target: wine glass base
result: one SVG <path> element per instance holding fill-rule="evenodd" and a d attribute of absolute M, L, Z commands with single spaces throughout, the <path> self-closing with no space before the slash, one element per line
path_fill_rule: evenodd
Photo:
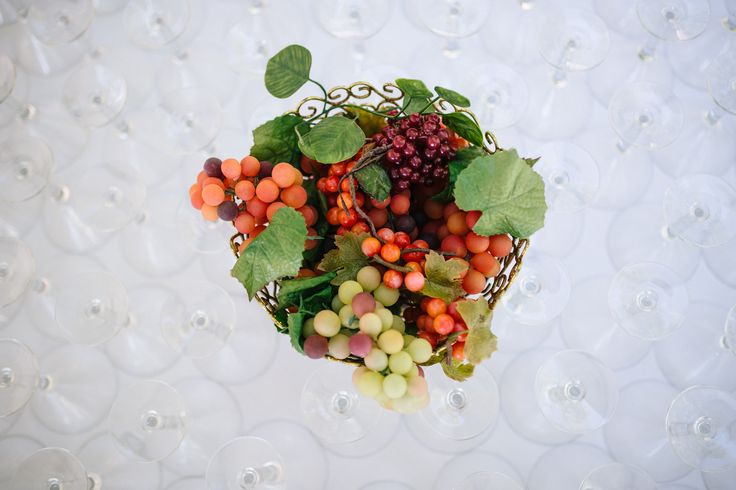
<path fill-rule="evenodd" d="M 580 211 L 572 213 L 556 212 L 552 210 L 548 209 L 545 218 L 545 224 L 543 228 L 536 232 L 533 236 L 535 252 L 542 252 L 558 258 L 563 258 L 569 256 L 580 242 L 585 225 L 586 219 L 586 215 L 584 211 Z"/>
<path fill-rule="evenodd" d="M 539 53 L 537 35 L 538 24 L 540 15 L 534 10 L 525 10 L 512 5 L 504 8 L 495 9 L 493 15 L 494 21 L 487 24 L 479 33 L 484 46 L 494 58 L 501 62 L 512 66 L 529 65 L 542 61 Z"/>
<path fill-rule="evenodd" d="M 25 345 L 13 339 L 0 339 L 0 417 L 4 417 L 18 411 L 26 405 L 35 391 L 39 373 L 39 368 L 36 357 L 32 351 Z"/>
<path fill-rule="evenodd" d="M 539 325 L 528 325 L 520 323 L 511 318 L 503 308 L 498 308 L 494 313 L 491 329 L 498 339 L 498 351 L 502 353 L 519 353 L 533 348 L 544 342 L 557 327 L 559 324 L 559 320 L 555 319 L 547 323 Z"/>
<path fill-rule="evenodd" d="M 570 443 L 548 450 L 537 460 L 530 472 L 527 484 L 529 490 L 573 489 L 578 487 L 590 471 L 600 466 L 611 462 L 610 456 L 603 450 L 596 446 L 584 443 Z"/>
<path fill-rule="evenodd" d="M 0 485 L 3 488 L 11 488 L 11 479 L 15 470 L 24 459 L 43 447 L 42 443 L 33 438 L 23 435 L 11 435 L 0 438 Z"/>
<path fill-rule="evenodd" d="M 12 478 L 15 488 L 22 490 L 29 490 L 37 488 L 54 488 L 54 483 L 60 487 L 63 481 L 63 490 L 87 490 L 89 486 L 88 476 L 82 463 L 73 455 L 65 449 L 54 447 L 45 447 L 28 456 L 17 468 Z"/>
<path fill-rule="evenodd" d="M 443 490 L 455 488 L 463 479 L 473 474 L 480 472 L 495 472 L 507 475 L 518 482 L 523 481 L 518 471 L 513 465 L 500 456 L 490 452 L 480 450 L 457 456 L 446 463 L 439 471 L 436 477 L 432 488 L 436 490 Z"/>
<path fill-rule="evenodd" d="M 707 248 L 703 250 L 703 255 L 704 261 L 713 275 L 719 279 L 722 283 L 736 289 L 736 249 L 731 242 L 720 246 Z"/>
<path fill-rule="evenodd" d="M 126 490 L 132 488 L 160 488 L 162 476 L 159 465 L 145 463 L 134 461 L 124 455 L 116 445 L 112 437 L 107 434 L 103 434 L 95 437 L 84 443 L 78 453 L 79 460 L 93 473 L 102 481 L 102 488 L 112 490 Z"/>

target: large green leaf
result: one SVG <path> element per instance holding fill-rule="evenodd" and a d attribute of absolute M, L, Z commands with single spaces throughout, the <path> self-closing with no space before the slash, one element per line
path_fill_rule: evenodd
<path fill-rule="evenodd" d="M 337 275 L 332 272 L 319 276 L 289 279 L 280 281 L 280 288 L 277 296 L 278 302 L 280 307 L 286 307 L 300 304 L 304 297 L 318 289 L 330 289 L 329 282 Z"/>
<path fill-rule="evenodd" d="M 476 146 L 483 146 L 483 134 L 476 122 L 471 119 L 468 115 L 462 112 L 454 112 L 450 113 L 442 114 L 442 119 L 445 125 L 460 136 Z"/>
<path fill-rule="evenodd" d="M 480 147 L 474 146 L 469 146 L 458 151 L 455 158 L 448 163 L 449 173 L 448 183 L 443 191 L 433 197 L 433 199 L 448 202 L 455 200 L 453 194 L 456 180 L 461 171 L 465 169 L 469 165 L 471 161 L 480 156 L 486 155 L 488 153 Z"/>
<path fill-rule="evenodd" d="M 382 130 L 387 124 L 387 120 L 385 116 L 381 116 L 368 111 L 362 108 L 356 107 L 345 107 L 344 110 L 354 118 L 359 126 L 363 131 L 366 137 L 370 137 Z"/>
<path fill-rule="evenodd" d="M 361 251 L 361 244 L 364 239 L 370 235 L 366 232 L 359 235 L 352 233 L 346 233 L 335 237 L 335 243 L 337 248 L 326 253 L 323 259 L 318 266 L 320 270 L 328 272 L 336 272 L 337 276 L 331 281 L 331 284 L 338 285 L 347 280 L 353 280 L 357 277 L 357 272 L 363 267 L 369 264 L 368 257 Z"/>
<path fill-rule="evenodd" d="M 290 339 L 290 343 L 297 352 L 304 354 L 302 334 L 303 326 L 305 319 L 305 314 L 301 312 L 289 313 L 287 319 L 288 332 Z"/>
<path fill-rule="evenodd" d="M 476 210 L 482 211 L 482 215 L 472 230 L 481 235 L 492 235 L 506 233 L 519 238 L 527 238 L 538 230 L 543 227 L 547 206 L 545 200 L 543 179 L 520 158 L 515 150 L 511 149 L 480 157 L 472 161 L 469 166 L 460 173 L 456 182 L 454 193 L 457 205 L 465 211 Z"/>
<path fill-rule="evenodd" d="M 434 95 L 421 80 L 413 79 L 400 78 L 395 80 L 396 85 L 401 89 L 405 97 L 416 98 L 423 98 L 425 99 L 430 98 Z"/>
<path fill-rule="evenodd" d="M 472 364 L 464 363 L 453 358 L 451 357 L 441 363 L 443 371 L 447 377 L 457 381 L 464 381 L 473 375 L 475 366 Z"/>
<path fill-rule="evenodd" d="M 466 97 L 453 90 L 445 88 L 440 86 L 436 86 L 434 91 L 443 98 L 452 104 L 458 107 L 469 107 L 471 104 L 470 100 Z"/>
<path fill-rule="evenodd" d="M 254 143 L 250 150 L 250 154 L 262 161 L 266 160 L 274 163 L 284 162 L 288 162 L 294 165 L 298 164 L 300 156 L 296 128 L 305 121 L 301 118 L 294 115 L 283 115 L 270 120 L 258 127 L 253 132 L 253 137 Z"/>
<path fill-rule="evenodd" d="M 423 295 L 442 299 L 446 302 L 451 302 L 465 294 L 462 284 L 462 277 L 468 268 L 468 264 L 458 260 L 445 260 L 443 256 L 434 251 L 430 251 L 426 257 L 425 270 L 426 279 L 425 284 L 421 291 Z"/>
<path fill-rule="evenodd" d="M 365 192 L 378 201 L 383 201 L 389 196 L 392 185 L 389 176 L 383 167 L 377 163 L 371 163 L 358 171 L 354 174 L 360 186 Z"/>
<path fill-rule="evenodd" d="M 299 147 L 305 155 L 321 163 L 333 164 L 343 161 L 355 155 L 365 143 L 365 134 L 355 121 L 347 117 L 339 116 L 333 116 L 320 120 L 307 134 L 302 136 L 299 141 Z"/>
<path fill-rule="evenodd" d="M 431 103 L 429 98 L 420 98 L 412 97 L 404 100 L 404 104 L 402 108 L 404 113 L 408 115 L 415 113 L 420 113 L 424 114 L 436 112 L 435 108 Z"/>
<path fill-rule="evenodd" d="M 458 312 L 465 322 L 468 327 L 468 334 L 464 348 L 464 353 L 467 361 L 474 365 L 478 365 L 484 360 L 490 357 L 497 349 L 497 343 L 496 336 L 491 332 L 490 323 L 492 313 L 485 299 L 483 297 L 473 300 L 467 300 L 459 302 L 457 308 Z"/>
<path fill-rule="evenodd" d="M 288 276 L 295 276 L 301 267 L 303 258 L 302 254 L 307 234 L 307 229 L 303 216 L 292 208 L 285 207 L 278 210 L 274 215 L 267 228 L 251 242 L 241 254 L 230 274 L 237 279 L 246 287 L 250 300 L 254 297 L 257 291 L 270 282 Z"/>
<path fill-rule="evenodd" d="M 268 61 L 264 79 L 267 90 L 274 96 L 280 98 L 286 98 L 292 95 L 308 81 L 312 62 L 311 54 L 308 49 L 299 45 L 289 45 L 277 53 Z"/>

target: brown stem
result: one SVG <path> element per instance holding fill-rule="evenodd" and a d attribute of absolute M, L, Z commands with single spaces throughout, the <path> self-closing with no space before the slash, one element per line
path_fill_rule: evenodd
<path fill-rule="evenodd" d="M 372 257 L 374 261 L 388 268 L 396 270 L 403 273 L 407 273 L 412 272 L 413 269 L 388 262 L 376 255 Z"/>
<path fill-rule="evenodd" d="M 401 251 L 401 254 L 415 252 L 419 252 L 427 254 L 432 251 L 440 255 L 445 256 L 451 256 L 455 257 L 456 255 L 455 253 L 451 252 L 438 251 L 424 248 L 407 247 Z"/>

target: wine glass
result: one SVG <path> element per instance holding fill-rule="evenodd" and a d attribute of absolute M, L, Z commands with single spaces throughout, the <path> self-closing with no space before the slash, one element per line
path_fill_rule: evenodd
<path fill-rule="evenodd" d="M 452 489 L 456 490 L 523 490 L 523 488 L 517 480 L 503 473 L 497 472 L 480 471 L 472 474 L 464 478 L 456 484 Z"/>
<path fill-rule="evenodd" d="M 517 322 L 529 325 L 541 325 L 549 322 L 558 316 L 564 308 L 570 296 L 571 281 L 561 261 L 548 255 L 532 252 L 525 256 L 525 265 L 518 273 L 516 279 L 508 288 L 502 297 L 501 304 L 511 318 Z"/>
<path fill-rule="evenodd" d="M 645 44 L 639 49 L 639 56 L 645 60 L 654 57 L 656 50 L 662 41 L 687 41 L 695 38 L 704 32 L 707 27 L 710 14 L 710 5 L 708 0 L 639 0 L 636 6 L 637 14 L 643 28 L 651 35 Z"/>
<path fill-rule="evenodd" d="M 596 162 L 586 150 L 574 144 L 565 142 L 551 142 L 542 146 L 539 151 L 544 157 L 534 165 L 534 170 L 541 175 L 545 183 L 545 196 L 549 209 L 553 211 L 570 213 L 582 210 L 594 199 L 599 183 L 599 174 Z"/>
<path fill-rule="evenodd" d="M 466 449 L 470 444 L 477 445 L 483 441 L 483 437 L 496 425 L 499 413 L 499 394 L 498 387 L 492 375 L 485 368 L 478 366 L 475 370 L 473 376 L 462 383 L 452 380 L 437 368 L 425 371 L 429 387 L 430 404 L 420 412 L 404 418 L 408 428 L 416 439 L 423 443 L 432 445 L 439 444 L 438 450 L 451 451 L 456 447 Z"/>
<path fill-rule="evenodd" d="M 226 61 L 225 57 L 216 51 L 188 47 L 184 47 L 175 51 L 156 72 L 156 85 L 159 93 L 164 94 L 177 90 L 189 88 L 204 87 L 213 92 L 224 107 L 232 98 L 238 81 L 234 73 L 222 69 Z M 214 78 L 212 73 L 218 73 Z"/>
<path fill-rule="evenodd" d="M 731 287 L 736 287 L 736 254 L 732 243 L 727 243 L 720 246 L 703 249 L 702 253 L 704 260 L 708 267 L 709 271 L 723 283 Z"/>
<path fill-rule="evenodd" d="M 42 139 L 24 134 L 10 136 L 0 143 L 0 185 L 5 189 L 0 198 L 0 202 L 11 203 L 25 202 L 40 194 L 47 187 L 54 164 L 51 149 Z"/>
<path fill-rule="evenodd" d="M 534 383 L 537 402 L 543 414 L 552 425 L 563 431 L 581 434 L 595 430 L 605 425 L 614 413 L 618 400 L 618 390 L 613 372 L 599 360 L 584 351 L 565 350 L 550 356 L 538 369 Z"/>
<path fill-rule="evenodd" d="M 609 257 L 615 268 L 620 269 L 627 265 L 638 262 L 656 262 L 666 266 L 675 271 L 684 279 L 690 278 L 695 272 L 700 262 L 700 249 L 675 236 L 665 222 L 661 205 L 649 204 L 637 204 L 617 213 L 610 223 L 606 238 L 606 244 Z"/>
<path fill-rule="evenodd" d="M 82 445 L 77 454 L 78 458 L 86 468 L 94 468 L 97 472 L 97 479 L 95 483 L 99 485 L 104 482 L 103 488 L 113 490 L 125 490 L 131 488 L 160 488 L 160 482 L 162 477 L 160 465 L 141 462 L 128 457 L 121 452 L 111 435 L 105 433 L 90 438 Z"/>
<path fill-rule="evenodd" d="M 19 21 L 21 19 L 23 12 L 29 8 L 30 0 L 4 0 L 0 2 L 0 27 L 4 27 L 12 25 Z"/>
<path fill-rule="evenodd" d="M 621 390 L 619 408 L 603 430 L 604 437 L 609 450 L 614 459 L 621 463 L 633 465 L 642 469 L 658 482 L 676 480 L 690 473 L 692 468 L 687 465 L 677 456 L 668 442 L 667 430 L 664 421 L 669 407 L 677 392 L 668 384 L 653 380 L 640 380 L 629 385 Z"/>
<path fill-rule="evenodd" d="M 533 236 L 535 252 L 541 252 L 555 257 L 561 259 L 569 256 L 580 242 L 585 228 L 586 214 L 581 211 L 571 213 L 567 212 L 552 210 L 548 208 L 545 218 L 545 222 L 544 227 L 536 232 Z"/>
<path fill-rule="evenodd" d="M 608 111 L 612 127 L 625 145 L 630 145 L 652 150 L 664 147 L 672 143 L 678 136 L 682 128 L 684 118 L 681 103 L 677 98 L 662 87 L 650 82 L 635 82 L 626 85 L 617 91 L 610 101 Z"/>
<path fill-rule="evenodd" d="M 608 294 L 610 313 L 620 327 L 633 336 L 652 341 L 662 339 L 670 335 L 682 326 L 688 306 L 688 296 L 687 289 L 681 277 L 670 268 L 654 262 L 642 262 L 626 266 L 619 270 L 611 283 Z"/>
<path fill-rule="evenodd" d="M 43 446 L 40 442 L 33 438 L 23 435 L 4 435 L 0 441 L 0 484 L 5 488 L 10 488 L 11 480 L 16 469 L 25 458 Z"/>
<path fill-rule="evenodd" d="M 590 11 L 576 8 L 565 8 L 547 12 L 545 22 L 539 24 L 537 36 L 538 49 L 544 60 L 556 70 L 550 75 L 542 66 L 531 75 L 536 82 L 531 85 L 529 106 L 541 109 L 537 111 L 529 111 L 522 120 L 522 127 L 524 132 L 537 139 L 554 140 L 566 139 L 580 131 L 590 119 L 590 113 L 593 107 L 592 98 L 581 79 L 569 76 L 570 72 L 588 71 L 603 61 L 607 54 L 610 42 L 608 31 L 603 21 Z"/>
<path fill-rule="evenodd" d="M 478 118 L 482 127 L 490 127 L 496 130 L 511 127 L 519 121 L 528 108 L 529 91 L 527 83 L 519 73 L 507 65 L 492 63 L 484 63 L 471 68 L 468 76 L 458 82 L 464 85 L 474 102 L 474 112 Z"/>
<path fill-rule="evenodd" d="M 656 490 L 658 487 L 655 481 L 645 472 L 641 469 L 632 465 L 617 463 L 610 463 L 601 466 L 590 472 L 580 484 L 579 490 Z"/>
<path fill-rule="evenodd" d="M 200 211 L 194 208 L 188 198 L 182 198 L 179 203 L 176 213 L 176 218 L 178 233 L 182 241 L 196 252 L 207 254 L 230 254 L 230 238 L 234 233 L 234 228 L 231 222 L 220 220 L 214 221 L 204 220 Z"/>
<path fill-rule="evenodd" d="M 699 247 L 711 247 L 730 242 L 736 235 L 736 191 L 722 179 L 713 176 L 700 174 L 682 177 L 675 181 L 667 190 L 665 194 L 664 211 L 666 221 L 671 232 L 687 242 Z"/>
<path fill-rule="evenodd" d="M 503 458 L 493 453 L 481 450 L 474 450 L 457 456 L 448 461 L 440 470 L 434 480 L 433 490 L 452 489 L 463 490 L 476 489 L 486 489 L 515 490 L 523 488 L 520 484 L 523 480 L 514 466 Z M 489 482 L 493 486 L 488 486 Z"/>
<path fill-rule="evenodd" d="M 286 488 L 288 474 L 281 456 L 271 443 L 264 439 L 250 436 L 233 439 L 221 447 L 213 456 L 207 468 L 206 474 L 207 490 L 268 489 L 278 490 Z"/>
<path fill-rule="evenodd" d="M 641 34 L 641 24 L 637 12 L 635 3 L 631 2 L 609 2 L 605 0 L 593 0 L 594 11 L 605 21 L 609 28 L 628 38 L 638 38 Z"/>
<path fill-rule="evenodd" d="M 704 472 L 723 471 L 736 465 L 736 436 L 733 431 L 736 420 L 736 397 L 727 391 L 713 387 L 700 385 L 691 387 L 678 394 L 671 404 L 666 417 L 667 432 L 672 449 L 684 462 Z"/>
<path fill-rule="evenodd" d="M 85 467 L 72 453 L 65 449 L 56 447 L 45 447 L 28 456 L 17 468 L 13 477 L 14 486 L 19 490 L 31 490 L 41 488 L 71 490 L 97 490 L 102 488 L 99 475 L 88 473 Z"/>
<path fill-rule="evenodd" d="M 494 22 L 486 22 L 479 33 L 484 47 L 493 57 L 501 62 L 512 66 L 529 65 L 538 61 L 540 56 L 537 39 L 539 23 L 544 15 L 544 9 L 538 9 L 536 0 L 519 0 L 518 2 L 496 3 L 492 13 Z"/>
<path fill-rule="evenodd" d="M 529 490 L 549 490 L 565 488 L 576 488 L 590 471 L 611 461 L 610 457 L 607 452 L 594 445 L 584 443 L 574 442 L 551 448 L 541 455 L 532 468 L 530 472 L 527 484 Z"/>
<path fill-rule="evenodd" d="M 521 323 L 516 320 L 507 312 L 505 308 L 499 308 L 495 310 L 491 327 L 494 334 L 497 338 L 499 352 L 510 353 L 517 353 L 525 351 L 537 346 L 547 339 L 560 322 L 558 317 L 546 323 L 538 325 L 529 325 Z"/>
<path fill-rule="evenodd" d="M 123 12 L 128 39 L 138 47 L 151 50 L 159 49 L 170 44 L 182 35 L 190 24 L 191 6 L 189 0 L 184 1 L 170 0 L 129 0 Z"/>
<path fill-rule="evenodd" d="M 671 336 L 657 343 L 654 349 L 656 360 L 661 370 L 669 382 L 680 390 L 698 384 L 708 384 L 736 391 L 736 380 L 733 375 L 736 364 L 736 360 L 729 334 L 733 335 L 733 321 L 727 313 L 724 323 L 724 309 L 714 304 L 702 302 L 694 302 L 689 309 L 684 320 L 684 327 Z"/>
<path fill-rule="evenodd" d="M 419 19 L 422 25 L 433 33 L 445 39 L 445 43 L 441 52 L 449 59 L 457 58 L 460 54 L 460 48 L 459 39 L 467 37 L 479 31 L 484 24 L 490 13 L 491 9 L 488 2 L 476 0 L 432 0 L 428 2 L 421 2 L 413 1 L 409 5 L 413 12 Z"/>
<path fill-rule="evenodd" d="M 119 115 L 125 106 L 127 98 L 127 84 L 126 79 L 104 64 L 98 63 L 92 59 L 85 62 L 75 69 L 66 79 L 64 83 L 62 100 L 70 115 L 83 126 L 93 128 L 103 126 L 109 123 Z"/>
<path fill-rule="evenodd" d="M 109 429 L 117 444 L 130 456 L 142 461 L 158 461 L 164 459 L 176 450 L 184 437 L 187 424 L 187 411 L 183 399 L 177 390 L 164 382 L 153 380 L 144 380 L 136 383 L 122 390 L 115 401 L 110 411 L 108 423 Z"/>
<path fill-rule="evenodd" d="M 8 323 L 18 309 L 35 273 L 35 261 L 30 247 L 20 240 L 9 236 L 0 236 L 0 326 Z"/>

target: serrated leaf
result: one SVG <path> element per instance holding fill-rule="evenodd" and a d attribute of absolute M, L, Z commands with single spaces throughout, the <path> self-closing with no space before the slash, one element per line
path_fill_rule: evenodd
<path fill-rule="evenodd" d="M 274 96 L 280 98 L 286 98 L 292 95 L 308 81 L 311 68 L 312 59 L 310 51 L 305 47 L 298 45 L 288 45 L 268 60 L 264 78 L 266 89 Z"/>
<path fill-rule="evenodd" d="M 484 142 L 483 138 L 483 134 L 477 123 L 466 114 L 462 112 L 454 112 L 450 113 L 442 114 L 442 119 L 445 125 L 450 129 L 469 142 L 477 146 L 482 147 Z"/>
<path fill-rule="evenodd" d="M 377 163 L 372 163 L 355 172 L 354 174 L 360 186 L 365 192 L 378 201 L 382 201 L 389 197 L 392 186 L 389 176 L 383 167 Z"/>
<path fill-rule="evenodd" d="M 457 308 L 458 312 L 465 322 L 468 327 L 468 335 L 465 342 L 464 351 L 466 360 L 472 364 L 476 365 L 480 364 L 483 360 L 489 358 L 497 349 L 497 340 L 495 335 L 491 331 L 490 324 L 492 313 L 484 297 L 473 300 L 465 300 L 458 303 Z"/>
<path fill-rule="evenodd" d="M 337 248 L 326 253 L 318 268 L 326 272 L 337 272 L 336 276 L 330 283 L 337 286 L 347 280 L 355 280 L 358 270 L 369 264 L 368 257 L 361 251 L 361 244 L 364 239 L 371 235 L 364 233 L 357 235 L 354 233 L 346 233 L 335 237 L 335 243 Z"/>
<path fill-rule="evenodd" d="M 486 155 L 488 153 L 481 148 L 476 146 L 469 146 L 458 151 L 455 158 L 448 163 L 449 173 L 448 182 L 443 191 L 433 197 L 433 199 L 448 202 L 454 200 L 453 194 L 455 183 L 460 172 L 468 166 L 472 160 L 480 156 Z"/>
<path fill-rule="evenodd" d="M 240 281 L 246 288 L 249 298 L 253 299 L 257 291 L 270 282 L 288 276 L 295 276 L 301 267 L 303 258 L 302 254 L 307 234 L 307 230 L 303 215 L 291 208 L 285 207 L 278 210 L 274 215 L 267 228 L 251 242 L 241 254 L 232 270 L 231 275 Z"/>
<path fill-rule="evenodd" d="M 523 158 L 523 160 L 528 166 L 533 168 L 533 167 L 541 158 L 542 157 L 538 157 L 534 158 Z"/>
<path fill-rule="evenodd" d="M 303 324 L 305 320 L 305 314 L 301 312 L 287 314 L 287 321 L 288 331 L 292 347 L 299 353 L 304 355 L 304 352 L 302 342 L 302 336 Z"/>
<path fill-rule="evenodd" d="M 455 359 L 450 358 L 450 362 L 442 362 L 441 364 L 443 371 L 447 377 L 460 382 L 465 381 L 473 375 L 475 367 L 473 364 L 464 363 L 460 362 Z"/>
<path fill-rule="evenodd" d="M 299 148 L 304 154 L 320 163 L 330 164 L 344 161 L 358 153 L 365 142 L 365 134 L 355 121 L 346 117 L 338 116 L 333 116 L 321 120 L 306 134 L 299 138 Z"/>
<path fill-rule="evenodd" d="M 318 289 L 324 289 L 336 275 L 333 271 L 319 276 L 288 279 L 280 281 L 280 288 L 277 297 L 278 303 L 281 308 L 299 304 L 303 298 Z"/>
<path fill-rule="evenodd" d="M 439 363 L 445 360 L 446 356 L 439 354 L 434 354 L 425 362 L 420 364 L 423 366 L 428 367 L 426 366 L 431 366 Z"/>
<path fill-rule="evenodd" d="M 353 117 L 358 125 L 363 131 L 366 137 L 370 137 L 379 132 L 387 125 L 386 117 L 377 115 L 357 107 L 347 107 L 343 109 Z"/>
<path fill-rule="evenodd" d="M 426 257 L 425 270 L 425 284 L 421 291 L 423 295 L 442 299 L 448 303 L 465 294 L 462 284 L 462 276 L 468 268 L 468 264 L 458 260 L 445 260 L 443 256 L 434 251 L 430 251 Z"/>
<path fill-rule="evenodd" d="M 445 88 L 440 86 L 436 86 L 435 89 L 436 93 L 447 101 L 454 105 L 458 107 L 462 107 L 467 108 L 472 104 L 468 98 L 453 90 Z"/>
<path fill-rule="evenodd" d="M 544 194 L 544 184 L 542 178 L 535 172 L 520 158 L 515 150 L 511 149 L 480 157 L 473 160 L 467 168 L 461 171 L 456 182 L 454 194 L 458 206 L 465 211 L 478 210 L 482 212 L 482 216 L 472 228 L 479 235 L 491 235 L 507 233 L 517 238 L 527 238 L 543 226 L 547 207 Z"/>
<path fill-rule="evenodd" d="M 283 115 L 270 120 L 258 127 L 253 132 L 253 137 L 254 143 L 250 150 L 250 154 L 262 161 L 266 160 L 275 163 L 284 162 L 288 162 L 294 165 L 298 164 L 300 156 L 297 134 L 295 128 L 304 122 L 302 118 L 292 115 Z"/>
<path fill-rule="evenodd" d="M 403 93 L 405 97 L 416 98 L 430 98 L 434 95 L 421 80 L 403 78 L 395 79 L 396 84 Z"/>

